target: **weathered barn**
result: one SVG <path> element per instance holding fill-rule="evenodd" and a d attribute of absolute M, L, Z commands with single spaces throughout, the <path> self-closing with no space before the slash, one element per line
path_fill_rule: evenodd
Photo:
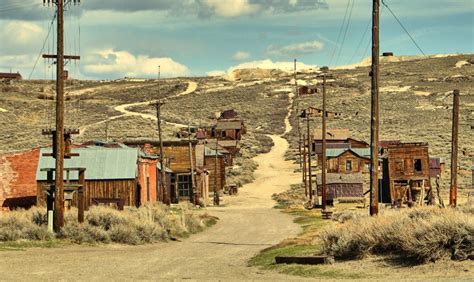
<path fill-rule="evenodd" d="M 163 141 L 163 151 L 164 159 L 168 165 L 172 172 L 170 176 L 170 189 L 168 192 L 173 203 L 185 200 L 183 201 L 193 200 L 194 198 L 193 186 L 191 172 L 191 163 L 189 145 L 191 143 L 191 150 L 192 162 L 194 166 L 195 186 L 198 191 L 203 191 L 209 188 L 198 186 L 201 185 L 206 185 L 206 181 L 201 178 L 206 177 L 208 172 L 205 171 L 199 166 L 200 160 L 204 158 L 204 150 L 199 148 L 198 144 L 198 140 L 182 140 L 180 141 Z M 136 146 L 141 147 L 144 151 L 155 155 L 159 155 L 159 141 L 153 140 L 131 140 L 123 142 L 130 146 Z"/>
<path fill-rule="evenodd" d="M 428 143 L 402 143 L 397 145 L 389 145 L 382 156 L 382 202 L 398 205 L 408 204 L 409 205 L 417 204 L 422 205 L 426 203 L 431 203 L 432 199 L 432 194 L 430 180 L 430 173 L 428 147 Z"/>
<path fill-rule="evenodd" d="M 33 149 L 27 151 L 8 154 L 0 155 L 0 209 L 28 208 L 36 204 L 36 173 L 39 156 L 39 149 Z"/>
<path fill-rule="evenodd" d="M 349 174 L 352 173 L 369 173 L 370 157 L 370 148 L 353 148 L 349 149 L 326 149 L 327 165 L 327 171 L 333 173 Z M 319 156 L 318 154 L 318 161 L 322 162 L 322 156 L 319 160 Z"/>
<path fill-rule="evenodd" d="M 64 164 L 65 168 L 85 168 L 85 178 L 86 182 L 84 191 L 85 205 L 86 210 L 89 206 L 99 203 L 114 203 L 118 205 L 135 206 L 139 206 L 146 202 L 155 202 L 158 200 L 157 193 L 157 158 L 143 154 L 139 149 L 126 147 L 116 148 L 111 148 L 93 146 L 89 147 L 73 148 L 71 152 L 80 154 L 79 156 L 64 160 Z M 41 169 L 54 168 L 55 164 L 55 158 L 43 156 L 44 153 L 51 153 L 51 148 L 45 148 L 40 151 L 39 161 L 36 175 L 37 185 L 37 197 L 39 205 L 44 205 L 45 201 L 45 195 L 43 187 L 47 186 L 47 174 Z M 69 176 L 69 180 L 73 184 L 78 182 L 78 172 L 72 171 Z M 73 194 L 71 200 L 71 206 L 77 206 L 77 195 Z"/>
<path fill-rule="evenodd" d="M 326 173 L 326 188 L 328 199 L 344 198 L 348 197 L 353 198 L 358 198 L 363 197 L 363 178 L 360 173 L 352 174 Z M 322 175 L 318 174 L 316 177 L 317 191 L 317 195 L 321 197 L 322 191 Z"/>

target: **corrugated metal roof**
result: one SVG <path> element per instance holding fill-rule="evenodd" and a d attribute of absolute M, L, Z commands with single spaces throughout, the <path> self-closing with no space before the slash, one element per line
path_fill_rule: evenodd
<path fill-rule="evenodd" d="M 363 177 L 361 173 L 346 174 L 332 173 L 327 173 L 326 176 L 326 184 L 340 184 L 344 183 L 346 184 L 363 183 Z M 322 183 L 322 175 L 317 173 L 316 177 L 316 181 L 317 185 L 321 185 Z"/>
<path fill-rule="evenodd" d="M 361 157 L 368 158 L 370 158 L 370 148 L 353 148 L 349 149 L 339 148 L 333 148 L 329 149 L 326 149 L 326 156 L 329 157 L 336 157 L 342 154 L 347 151 L 351 151 L 357 155 Z"/>
<path fill-rule="evenodd" d="M 80 154 L 80 156 L 64 160 L 64 168 L 86 168 L 85 174 L 86 180 L 136 179 L 137 173 L 137 162 L 139 154 L 139 150 L 136 148 L 111 148 L 95 147 L 78 148 L 73 148 L 71 152 Z M 36 180 L 46 180 L 46 172 L 39 171 L 44 168 L 55 168 L 55 158 L 42 156 L 43 153 L 50 153 L 52 152 L 51 148 L 43 148 L 40 152 L 40 157 L 37 172 Z M 78 177 L 77 172 L 71 172 L 70 179 L 75 181 Z"/>

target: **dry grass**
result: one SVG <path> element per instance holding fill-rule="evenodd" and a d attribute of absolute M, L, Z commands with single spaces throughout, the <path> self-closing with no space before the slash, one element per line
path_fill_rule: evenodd
<path fill-rule="evenodd" d="M 21 240 L 38 241 L 49 241 L 55 238 L 79 244 L 88 243 L 117 243 L 135 245 L 164 241 L 176 237 L 184 237 L 202 230 L 213 222 L 215 222 L 215 218 L 205 215 L 198 215 L 188 206 L 183 204 L 171 209 L 165 206 L 157 204 L 147 204 L 139 208 L 128 208 L 123 212 L 106 207 L 92 206 L 87 213 L 85 223 L 81 224 L 77 223 L 77 211 L 71 210 L 65 214 L 65 226 L 59 234 L 53 234 L 47 231 L 45 210 L 40 208 L 33 208 L 29 210 L 19 210 L 0 215 L 0 242 L 12 242 Z"/>
<path fill-rule="evenodd" d="M 382 255 L 393 255 L 401 259 L 405 262 L 424 263 L 449 258 L 453 260 L 459 260 L 474 259 L 474 219 L 471 214 L 465 213 L 457 209 L 441 209 L 434 207 L 426 207 L 417 209 L 388 211 L 377 217 L 355 216 L 351 219 L 340 220 L 343 224 L 333 225 L 322 231 L 319 235 L 324 253 L 332 255 L 340 259 L 356 259 L 366 257 L 371 254 Z"/>

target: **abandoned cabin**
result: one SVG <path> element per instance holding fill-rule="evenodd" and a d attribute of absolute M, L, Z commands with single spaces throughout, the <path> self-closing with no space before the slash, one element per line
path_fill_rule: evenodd
<path fill-rule="evenodd" d="M 326 149 L 327 167 L 327 171 L 331 173 L 351 174 L 352 173 L 369 173 L 370 157 L 370 148 L 359 148 L 339 149 Z M 318 154 L 318 163 L 322 162 L 322 156 Z"/>
<path fill-rule="evenodd" d="M 84 191 L 85 205 L 86 210 L 90 205 L 105 204 L 110 204 L 120 206 L 139 206 L 148 202 L 157 202 L 159 199 L 159 187 L 157 183 L 158 167 L 158 157 L 144 153 L 137 148 L 132 148 L 123 146 L 110 148 L 99 146 L 90 146 L 75 148 L 71 149 L 73 153 L 77 153 L 80 155 L 64 160 L 65 169 L 70 168 L 85 168 L 85 187 Z M 44 169 L 54 168 L 55 164 L 55 159 L 49 156 L 43 155 L 51 153 L 51 148 L 41 148 L 39 155 L 39 159 L 36 176 L 37 184 L 37 197 L 38 205 L 45 205 L 45 187 L 50 184 L 47 179 L 47 175 Z M 65 181 L 74 184 L 78 183 L 78 171 L 71 171 L 69 174 L 65 173 Z M 70 202 L 70 206 L 77 206 L 77 193 L 65 194 L 65 199 Z M 167 173 L 171 173 L 168 169 Z"/>
<path fill-rule="evenodd" d="M 329 200 L 340 198 L 363 198 L 363 178 L 360 173 L 350 174 L 330 173 L 326 173 L 326 179 L 327 195 Z M 317 195 L 320 196 L 322 195 L 322 175 L 317 173 L 316 178 Z"/>
<path fill-rule="evenodd" d="M 382 160 L 382 181 L 381 198 L 383 203 L 390 203 L 397 206 L 406 204 L 411 205 L 423 205 L 432 201 L 432 195 L 430 179 L 430 168 L 429 161 L 428 144 L 420 142 L 418 143 L 401 143 L 397 145 L 389 145 L 383 149 Z"/>
<path fill-rule="evenodd" d="M 318 92 L 318 89 L 315 87 L 311 87 L 304 85 L 305 86 L 300 86 L 298 89 L 298 96 L 301 96 L 314 94 Z"/>

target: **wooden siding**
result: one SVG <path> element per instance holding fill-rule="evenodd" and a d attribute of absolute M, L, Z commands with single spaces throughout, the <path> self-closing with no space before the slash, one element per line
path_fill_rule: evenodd
<path fill-rule="evenodd" d="M 205 157 L 205 168 L 209 173 L 209 192 L 214 192 L 215 190 L 215 180 L 216 176 L 215 169 L 215 156 L 207 156 L 209 157 Z M 224 158 L 222 157 L 218 157 L 217 168 L 217 191 L 222 191 L 225 185 L 225 167 Z"/>
<path fill-rule="evenodd" d="M 137 197 L 136 193 L 137 187 L 137 182 L 134 180 L 100 180 L 96 181 L 92 180 L 86 180 L 86 187 L 84 196 L 85 202 L 85 209 L 87 210 L 92 204 L 92 198 L 116 198 L 123 199 L 126 206 L 137 206 Z M 45 205 L 45 193 L 42 192 L 42 187 L 47 183 L 44 181 L 37 181 L 37 201 L 38 205 L 43 206 Z M 73 207 L 77 207 L 77 193 L 74 193 L 72 204 Z M 71 184 L 77 184 L 77 181 L 71 181 Z"/>
<path fill-rule="evenodd" d="M 332 184 L 326 184 L 329 197 L 337 198 L 342 197 L 363 197 L 363 184 L 361 183 L 336 183 Z M 317 190 L 318 196 L 321 196 L 322 186 L 323 185 L 318 185 L 318 192 Z"/>
<path fill-rule="evenodd" d="M 357 172 L 367 173 L 368 171 L 367 165 L 371 162 L 369 159 L 362 158 L 354 154 L 350 151 L 347 151 L 335 158 L 328 159 L 327 164 L 328 162 L 328 172 L 333 173 L 359 173 Z M 350 160 L 352 163 L 352 168 L 350 171 L 346 170 L 346 161 Z"/>

